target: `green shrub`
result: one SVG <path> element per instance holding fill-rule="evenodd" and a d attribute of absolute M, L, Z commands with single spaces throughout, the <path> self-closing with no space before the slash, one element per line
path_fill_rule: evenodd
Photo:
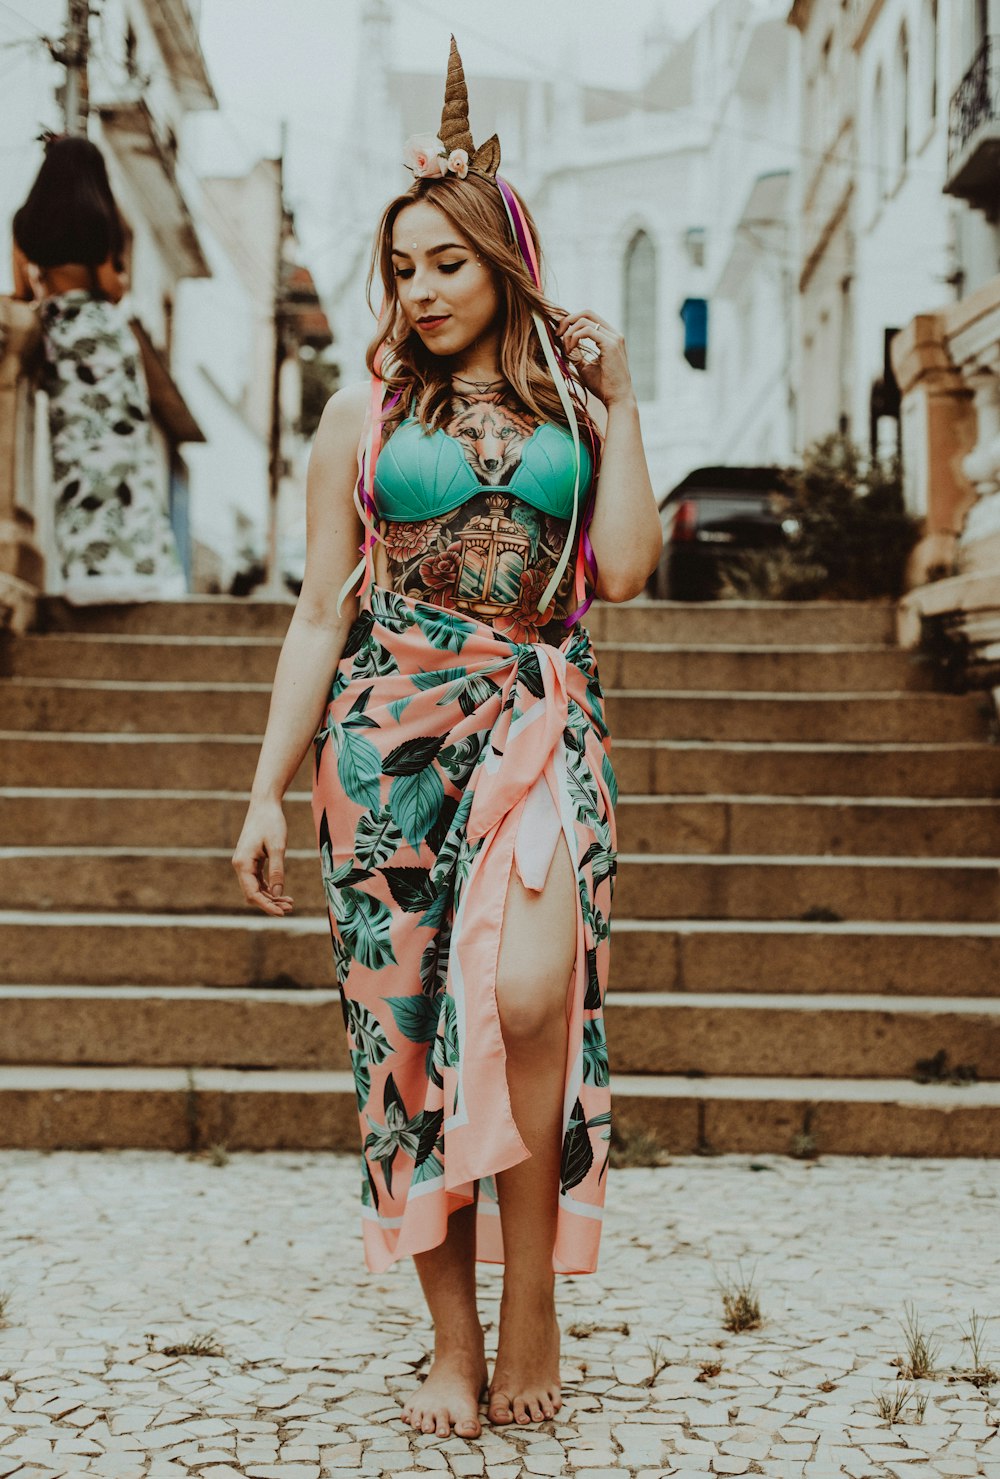
<path fill-rule="evenodd" d="M 790 492 L 780 502 L 782 518 L 797 521 L 797 530 L 785 545 L 741 552 L 720 561 L 720 596 L 724 599 L 848 599 L 898 598 L 904 591 L 907 560 L 921 532 L 921 521 L 908 513 L 903 502 L 899 458 L 883 465 L 868 460 L 850 439 L 838 433 L 810 444 L 800 465 L 781 469 Z"/>

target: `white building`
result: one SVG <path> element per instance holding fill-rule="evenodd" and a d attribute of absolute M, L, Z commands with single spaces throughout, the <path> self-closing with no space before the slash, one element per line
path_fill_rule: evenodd
<path fill-rule="evenodd" d="M 801 246 L 798 283 L 802 391 L 798 433 L 799 446 L 839 427 L 862 446 L 895 445 L 896 429 L 879 430 L 880 415 L 898 416 L 886 343 L 920 308 L 953 300 L 956 295 L 956 234 L 962 209 L 942 193 L 947 153 L 947 101 L 940 81 L 947 73 L 948 32 L 938 0 L 796 0 L 788 19 L 802 34 L 802 103 Z"/>

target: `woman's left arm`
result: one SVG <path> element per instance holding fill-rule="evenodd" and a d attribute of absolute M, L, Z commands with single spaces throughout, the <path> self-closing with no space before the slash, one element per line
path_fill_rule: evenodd
<path fill-rule="evenodd" d="M 556 328 L 568 357 L 573 359 L 585 389 L 606 407 L 603 449 L 590 536 L 598 566 L 597 597 L 613 602 L 622 602 L 640 594 L 659 560 L 662 544 L 660 519 L 642 441 L 637 402 L 628 366 L 624 338 L 595 313 L 567 315 Z M 592 340 L 601 350 L 598 359 L 586 359 L 578 348 L 582 339 Z"/>
<path fill-rule="evenodd" d="M 12 249 L 13 297 L 19 301 L 32 302 L 40 295 L 36 290 L 37 272 L 17 243 L 12 240 Z"/>

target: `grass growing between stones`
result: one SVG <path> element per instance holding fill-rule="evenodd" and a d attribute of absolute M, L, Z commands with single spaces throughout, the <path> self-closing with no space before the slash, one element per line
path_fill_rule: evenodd
<path fill-rule="evenodd" d="M 753 1288 L 753 1271 L 748 1279 L 738 1264 L 738 1277 L 716 1280 L 721 1293 L 724 1316 L 724 1328 L 735 1333 L 759 1327 L 762 1319 L 759 1299 Z"/>
<path fill-rule="evenodd" d="M 985 1326 L 990 1322 L 973 1310 L 970 1317 L 968 1329 L 963 1328 L 963 1343 L 969 1346 L 971 1358 L 971 1365 L 955 1369 L 952 1379 L 969 1381 L 980 1390 L 984 1390 L 1000 1380 L 1000 1374 L 992 1364 L 985 1351 L 984 1338 Z"/>
<path fill-rule="evenodd" d="M 159 1354 L 172 1357 L 185 1356 L 210 1356 L 221 1357 L 225 1355 L 225 1351 L 215 1338 L 213 1332 L 197 1334 L 192 1339 L 157 1348 Z M 156 1348 L 156 1337 L 147 1332 L 145 1337 L 148 1351 L 152 1353 Z"/>
<path fill-rule="evenodd" d="M 901 1421 L 904 1412 L 914 1395 L 912 1386 L 902 1383 L 890 1391 L 877 1392 L 873 1391 L 873 1395 L 876 1414 L 883 1420 L 893 1425 Z M 928 1398 L 924 1395 L 916 1399 L 914 1406 L 915 1421 L 922 1423 Z"/>
<path fill-rule="evenodd" d="M 654 1385 L 658 1377 L 670 1364 L 668 1358 L 664 1355 L 662 1342 L 658 1337 L 651 1341 L 646 1340 L 646 1347 L 651 1366 L 651 1372 L 640 1384 L 648 1388 Z"/>
<path fill-rule="evenodd" d="M 610 1166 L 614 1169 L 634 1167 L 666 1166 L 672 1163 L 670 1152 L 656 1137 L 644 1131 L 620 1131 L 612 1127 L 610 1147 Z"/>
<path fill-rule="evenodd" d="M 13 1292 L 9 1289 L 0 1290 L 0 1328 L 8 1324 L 8 1314 Z"/>
<path fill-rule="evenodd" d="M 915 1305 L 911 1301 L 904 1304 L 905 1320 L 902 1325 L 906 1341 L 906 1355 L 895 1358 L 902 1376 L 911 1380 L 933 1377 L 941 1345 L 921 1328 Z"/>

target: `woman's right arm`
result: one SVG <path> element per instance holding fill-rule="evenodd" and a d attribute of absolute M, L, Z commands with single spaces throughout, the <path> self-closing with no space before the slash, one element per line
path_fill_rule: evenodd
<path fill-rule="evenodd" d="M 268 914 L 285 915 L 294 901 L 284 894 L 284 860 L 287 830 L 281 802 L 321 724 L 334 672 L 357 611 L 357 597 L 346 597 L 341 616 L 336 613 L 337 595 L 357 562 L 362 529 L 353 501 L 357 472 L 357 449 L 369 396 L 368 385 L 346 387 L 331 397 L 324 410 L 311 452 L 307 480 L 307 532 L 305 569 L 301 590 L 277 662 L 268 717 L 245 822 L 231 861 L 246 900 Z"/>

